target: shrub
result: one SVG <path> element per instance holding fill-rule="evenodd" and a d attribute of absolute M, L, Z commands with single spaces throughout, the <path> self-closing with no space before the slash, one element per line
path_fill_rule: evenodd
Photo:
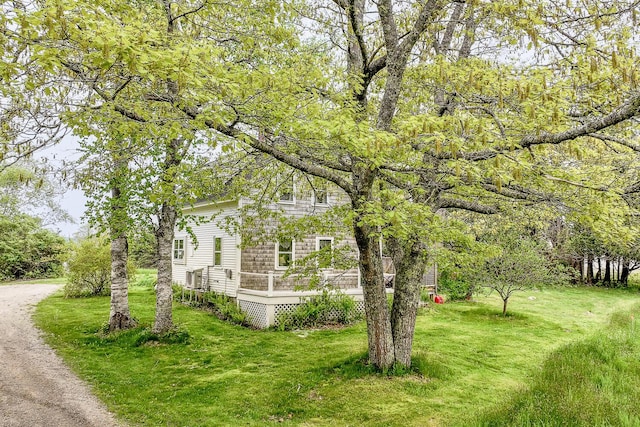
<path fill-rule="evenodd" d="M 57 277 L 63 275 L 62 261 L 68 248 L 64 238 L 49 230 L 42 228 L 41 221 L 37 218 L 21 214 L 12 217 L 0 215 L 0 280 L 43 278 Z"/>
<path fill-rule="evenodd" d="M 135 283 L 134 282 L 135 286 L 143 287 L 148 288 L 154 288 L 157 283 L 157 274 L 140 274 L 142 275 L 137 275 Z"/>
<path fill-rule="evenodd" d="M 356 307 L 356 304 L 352 297 L 344 294 L 338 290 L 330 288 L 323 288 L 320 294 L 304 298 L 302 303 L 293 312 L 281 314 L 276 321 L 277 328 L 281 330 L 288 330 L 300 328 L 305 328 L 336 324 L 343 325 L 349 324 L 359 320 L 361 316 Z"/>
<path fill-rule="evenodd" d="M 79 297 L 103 295 L 110 295 L 111 275 L 111 266 L 110 245 L 107 239 L 101 238 L 87 238 L 75 244 L 68 262 L 68 282 L 64 289 L 65 297 Z M 135 269 L 132 263 L 128 264 L 128 272 L 131 279 L 135 277 Z"/>
<path fill-rule="evenodd" d="M 173 290 L 174 300 L 193 307 L 201 308 L 210 312 L 220 319 L 238 325 L 249 326 L 248 318 L 246 313 L 242 311 L 232 299 L 226 295 L 214 292 L 204 292 L 200 294 L 194 293 L 190 291 L 185 295 L 185 289 L 179 285 L 173 284 Z"/>
<path fill-rule="evenodd" d="M 202 296 L 206 307 L 210 309 L 222 320 L 228 321 L 235 324 L 248 326 L 249 322 L 246 313 L 241 310 L 233 300 L 226 295 L 213 292 L 207 292 Z"/>
<path fill-rule="evenodd" d="M 475 290 L 475 286 L 462 278 L 452 278 L 451 276 L 442 274 L 439 280 L 438 287 L 440 292 L 446 294 L 448 301 L 460 301 L 470 299 Z"/>

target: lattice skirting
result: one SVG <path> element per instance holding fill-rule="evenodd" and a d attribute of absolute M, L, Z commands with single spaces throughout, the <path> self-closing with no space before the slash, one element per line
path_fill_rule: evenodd
<path fill-rule="evenodd" d="M 292 313 L 296 308 L 299 304 L 275 304 L 274 307 L 274 318 L 273 323 L 275 326 L 279 326 L 279 320 L 283 314 Z M 355 301 L 356 305 L 356 311 L 361 314 L 364 314 L 364 301 Z M 335 310 L 329 314 L 329 318 L 333 318 L 337 319 L 340 315 L 339 310 Z"/>
<path fill-rule="evenodd" d="M 254 327 L 261 328 L 266 328 L 270 326 L 278 326 L 278 319 L 284 314 L 293 312 L 300 303 L 271 304 L 251 301 L 240 300 L 238 301 L 240 309 L 246 313 L 249 319 L 249 321 Z M 357 311 L 362 314 L 364 313 L 364 301 L 355 301 Z M 336 311 L 336 317 L 339 315 Z"/>
<path fill-rule="evenodd" d="M 266 328 L 270 326 L 270 321 L 267 310 L 267 305 L 265 304 L 249 301 L 239 300 L 238 302 L 241 310 L 247 314 L 249 321 L 254 327 L 261 328 Z"/>

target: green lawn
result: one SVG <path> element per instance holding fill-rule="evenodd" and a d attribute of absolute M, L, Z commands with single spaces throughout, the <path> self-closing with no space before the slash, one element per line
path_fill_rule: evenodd
<path fill-rule="evenodd" d="M 622 341 L 607 345 L 621 347 L 623 356 L 640 358 L 639 336 L 628 328 L 631 314 L 640 315 L 640 295 L 635 291 L 571 288 L 524 292 L 511 298 L 508 318 L 500 317 L 501 302 L 496 297 L 480 297 L 476 303 L 447 304 L 422 311 L 418 319 L 414 346 L 415 362 L 420 374 L 391 377 L 371 373 L 361 362 L 366 350 L 366 331 L 364 323 L 341 330 L 290 332 L 257 331 L 229 325 L 205 313 L 176 304 L 174 312 L 175 320 L 190 336 L 188 344 L 141 343 L 147 335 L 143 330 L 129 331 L 115 338 L 101 338 L 97 333 L 108 318 L 109 298 L 65 299 L 58 295 L 39 304 L 35 317 L 49 341 L 80 376 L 86 379 L 109 408 L 131 425 L 199 426 L 260 425 L 283 422 L 293 425 L 376 426 L 483 425 L 562 425 L 545 421 L 537 424 L 528 418 L 536 409 L 523 400 L 531 392 L 535 403 L 539 388 L 554 381 L 548 364 L 560 354 L 578 354 L 583 345 L 614 335 L 624 336 Z M 130 297 L 133 315 L 146 325 L 152 324 L 154 307 L 152 288 L 133 287 Z M 615 365 L 610 375 L 629 375 L 621 366 L 636 369 L 612 357 L 604 361 Z M 633 410 L 609 425 L 624 425 L 623 420 L 636 421 Z M 635 396 L 640 388 L 636 383 L 623 394 Z M 598 380 L 603 384 L 620 382 L 604 376 Z M 525 408 L 514 421 L 507 418 Z M 619 312 L 616 322 L 610 323 L 613 312 Z M 615 402 L 617 388 L 610 387 Z M 587 405 L 590 399 L 583 398 L 579 403 Z"/>

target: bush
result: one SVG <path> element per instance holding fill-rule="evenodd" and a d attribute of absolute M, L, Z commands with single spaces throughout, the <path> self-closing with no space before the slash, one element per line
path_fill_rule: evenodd
<path fill-rule="evenodd" d="M 248 326 L 249 322 L 246 313 L 241 310 L 234 301 L 231 300 L 228 296 L 213 292 L 206 292 L 203 296 L 206 305 L 222 320 L 228 321 L 235 324 Z"/>
<path fill-rule="evenodd" d="M 37 218 L 22 214 L 12 216 L 0 215 L 0 280 L 28 279 L 58 277 L 63 275 L 62 260 L 68 248 L 64 238 L 49 230 L 42 228 L 41 221 Z"/>
<path fill-rule="evenodd" d="M 157 283 L 157 274 L 148 274 L 145 273 L 141 274 L 137 274 L 136 276 L 135 286 L 143 287 L 148 288 L 154 288 Z"/>
<path fill-rule="evenodd" d="M 101 238 L 87 238 L 75 244 L 68 262 L 68 282 L 64 289 L 64 293 L 65 297 L 80 297 L 104 295 L 110 295 L 111 277 L 111 264 L 110 245 L 107 239 Z M 128 264 L 128 274 L 132 280 L 135 276 L 135 269 L 132 263 Z"/>
<path fill-rule="evenodd" d="M 448 301 L 463 301 L 471 298 L 475 290 L 475 286 L 463 279 L 459 278 L 453 278 L 447 275 L 442 275 L 439 280 L 438 287 L 440 293 L 446 294 Z"/>
<path fill-rule="evenodd" d="M 361 315 L 357 310 L 355 302 L 352 297 L 344 294 L 338 290 L 329 288 L 323 288 L 321 294 L 303 298 L 303 302 L 292 312 L 280 315 L 276 321 L 277 328 L 281 330 L 289 330 L 293 329 L 315 327 L 327 325 L 344 325 L 352 323 L 360 319 Z"/>
<path fill-rule="evenodd" d="M 226 295 L 214 292 L 204 292 L 199 294 L 192 291 L 188 291 L 188 300 L 184 294 L 185 289 L 179 285 L 173 284 L 173 292 L 174 300 L 190 306 L 204 309 L 212 313 L 221 320 L 230 322 L 234 324 L 246 326 L 250 326 L 246 312 L 242 311 L 232 299 Z"/>

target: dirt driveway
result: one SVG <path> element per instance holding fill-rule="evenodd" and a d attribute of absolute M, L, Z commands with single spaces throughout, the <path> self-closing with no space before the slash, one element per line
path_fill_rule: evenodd
<path fill-rule="evenodd" d="M 54 285 L 0 286 L 0 427 L 31 427 L 38 426 L 57 427 L 92 426 L 101 427 L 118 426 L 113 417 L 91 393 L 87 385 L 80 381 L 42 340 L 30 319 L 33 305 L 59 288 Z"/>

